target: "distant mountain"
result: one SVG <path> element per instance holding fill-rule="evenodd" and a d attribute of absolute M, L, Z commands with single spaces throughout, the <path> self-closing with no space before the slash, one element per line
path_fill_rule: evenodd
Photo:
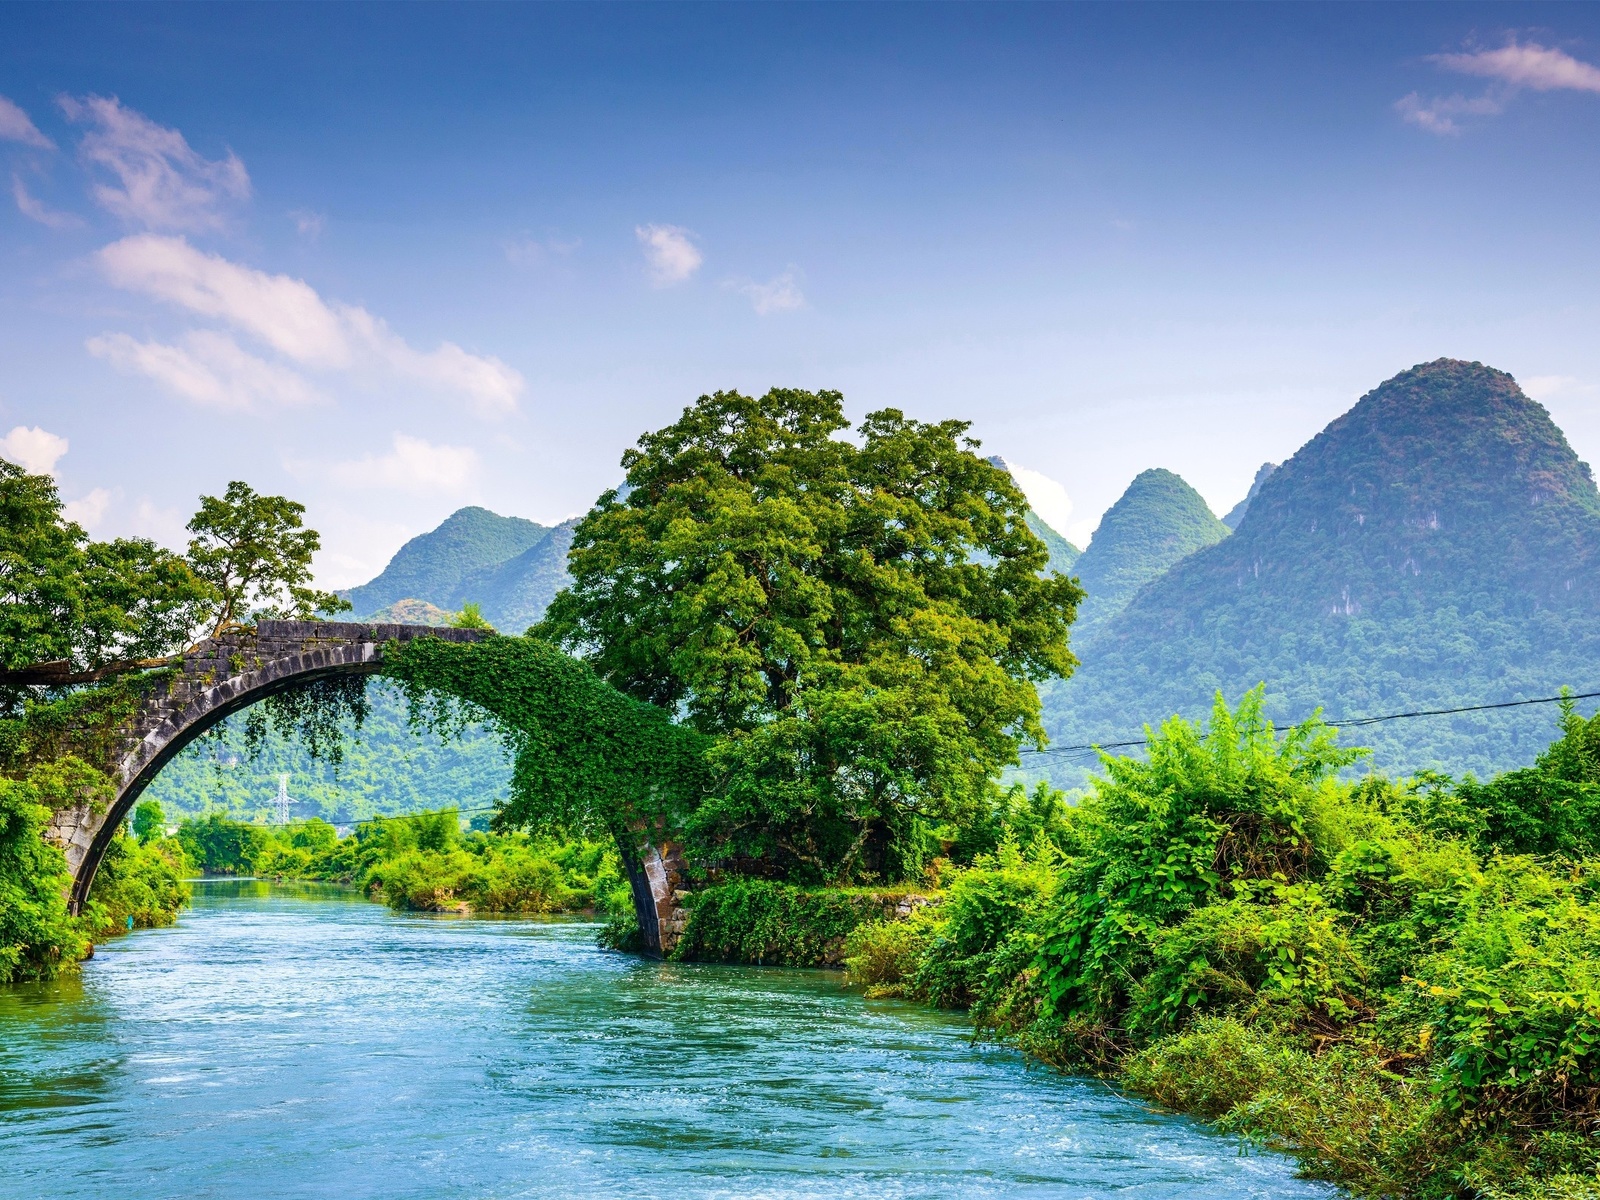
<path fill-rule="evenodd" d="M 484 617 L 501 632 L 520 635 L 530 625 L 541 619 L 554 596 L 572 581 L 565 565 L 578 519 L 574 518 L 552 528 L 546 537 L 522 553 L 500 564 L 474 572 L 461 582 L 453 596 L 457 606 L 472 600 L 480 605 Z"/>
<path fill-rule="evenodd" d="M 456 614 L 426 601 L 408 598 L 403 599 L 365 616 L 363 619 L 375 622 L 435 626 L 446 626 Z"/>
<path fill-rule="evenodd" d="M 1246 496 L 1233 507 L 1221 520 L 1231 530 L 1236 530 L 1250 504 L 1259 493 L 1263 484 L 1277 468 L 1277 464 L 1269 462 L 1263 464 L 1258 470 Z"/>
<path fill-rule="evenodd" d="M 1182 477 L 1162 468 L 1142 471 L 1103 517 L 1088 547 L 1077 560 L 1076 573 L 1087 595 L 1072 633 L 1075 648 L 1082 650 L 1108 621 L 1123 610 L 1142 586 L 1159 577 L 1187 555 L 1221 541 L 1230 534 L 1228 528 L 1213 514 L 1202 497 Z"/>
<path fill-rule="evenodd" d="M 1303 718 L 1320 705 L 1332 719 L 1548 696 L 1566 683 L 1581 691 L 1600 690 L 1600 497 L 1591 474 L 1542 407 L 1522 393 L 1511 376 L 1478 363 L 1442 359 L 1403 372 L 1367 395 L 1264 480 L 1233 535 L 1182 560 L 1133 599 L 1085 649 L 1079 673 L 1048 691 L 1046 723 L 1058 745 L 1127 738 L 1172 712 L 1203 715 L 1218 687 L 1232 700 L 1259 680 L 1268 683 L 1269 715 L 1280 721 Z M 1555 732 L 1550 708 L 1388 722 L 1346 738 L 1374 748 L 1376 766 L 1404 773 L 1424 767 L 1481 774 L 1530 761 Z M 1098 537 L 1079 564 L 1088 573 Z"/>
<path fill-rule="evenodd" d="M 343 594 L 352 602 L 354 619 L 366 619 L 373 613 L 403 599 L 420 599 L 443 608 L 460 607 L 452 602 L 461 582 L 472 573 L 504 563 L 536 545 L 550 533 L 549 528 L 521 518 L 500 516 L 482 507 L 466 507 L 452 514 L 438 528 L 409 540 L 396 554 L 378 577 Z"/>

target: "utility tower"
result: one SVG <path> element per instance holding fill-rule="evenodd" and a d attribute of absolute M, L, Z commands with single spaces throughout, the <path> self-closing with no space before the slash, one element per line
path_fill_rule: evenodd
<path fill-rule="evenodd" d="M 276 801 L 276 809 L 277 825 L 284 826 L 289 823 L 289 806 L 291 801 L 287 791 L 287 785 L 289 777 L 288 773 L 280 773 L 279 778 L 279 786 Z"/>

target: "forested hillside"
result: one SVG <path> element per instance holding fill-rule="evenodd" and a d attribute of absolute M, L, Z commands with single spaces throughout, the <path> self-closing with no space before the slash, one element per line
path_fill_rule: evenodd
<path fill-rule="evenodd" d="M 435 529 L 411 539 L 397 552 L 381 574 L 368 583 L 349 590 L 344 596 L 352 603 L 354 616 L 360 620 L 403 599 L 420 599 L 446 609 L 459 607 L 451 602 L 462 581 L 475 572 L 500 565 L 529 549 L 549 533 L 549 528 L 521 518 L 501 516 L 480 507 L 466 507 L 455 512 Z"/>
<path fill-rule="evenodd" d="M 1600 499 L 1593 478 L 1544 409 L 1525 395 L 1509 375 L 1477 363 L 1440 360 L 1405 371 L 1366 396 L 1264 480 L 1233 535 L 1183 560 L 1147 588 L 1082 651 L 1082 668 L 1049 696 L 1045 720 L 1057 745 L 1126 738 L 1173 712 L 1201 714 L 1218 688 L 1235 698 L 1259 680 L 1268 685 L 1268 711 L 1276 720 L 1299 719 L 1321 705 L 1331 719 L 1549 695 L 1564 683 L 1586 691 L 1600 687 Z M 1552 714 L 1533 710 L 1398 722 L 1362 731 L 1381 768 L 1402 773 L 1424 768 L 1483 773 L 1528 762 L 1551 739 Z"/>
<path fill-rule="evenodd" d="M 200 739 L 162 770 L 145 795 L 160 802 L 168 819 L 219 810 L 242 820 L 272 821 L 280 774 L 287 773 L 293 820 L 317 816 L 333 824 L 346 824 L 372 816 L 457 806 L 463 811 L 484 809 L 508 795 L 510 769 L 497 734 L 480 726 L 469 726 L 458 739 L 448 741 L 408 727 L 405 704 L 396 686 L 380 679 L 368 684 L 369 714 L 360 731 L 347 727 L 342 762 L 336 765 L 314 759 L 297 740 L 269 732 L 257 756 L 246 753 L 242 713 L 223 725 L 221 737 Z"/>
<path fill-rule="evenodd" d="M 1087 595 L 1074 628 L 1074 648 L 1086 647 L 1100 628 L 1126 606 L 1142 586 L 1163 574 L 1183 557 L 1228 537 L 1229 529 L 1213 514 L 1202 497 L 1178 475 L 1162 468 L 1142 471 L 1102 518 L 1089 546 L 1077 560 L 1075 572 Z"/>

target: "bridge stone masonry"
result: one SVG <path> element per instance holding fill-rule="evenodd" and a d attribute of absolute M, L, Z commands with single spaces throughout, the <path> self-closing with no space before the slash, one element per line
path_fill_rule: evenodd
<path fill-rule="evenodd" d="M 384 644 L 427 637 L 453 642 L 475 642 L 490 635 L 480 631 L 417 625 L 262 620 L 253 628 L 241 628 L 200 642 L 181 657 L 176 675 L 151 691 L 123 733 L 113 769 L 114 797 L 102 808 L 87 803 L 56 812 L 45 835 L 64 851 L 72 879 L 68 899 L 74 914 L 87 902 L 95 874 L 120 826 L 159 771 L 184 748 L 227 717 L 268 697 L 318 680 L 342 676 L 370 676 L 382 671 Z M 659 848 L 642 838 L 639 847 L 623 847 L 646 951 L 658 954 L 670 951 L 683 927 L 681 861 L 676 847 L 664 840 Z"/>

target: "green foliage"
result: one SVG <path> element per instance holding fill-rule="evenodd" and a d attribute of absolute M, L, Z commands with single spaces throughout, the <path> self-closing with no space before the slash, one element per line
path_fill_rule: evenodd
<path fill-rule="evenodd" d="M 159 802 L 152 800 L 143 800 L 136 806 L 131 823 L 133 836 L 142 845 L 149 843 L 152 839 L 164 837 L 165 815 Z"/>
<path fill-rule="evenodd" d="M 1538 758 L 1533 767 L 1507 772 L 1482 785 L 1469 778 L 1455 789 L 1465 809 L 1475 814 L 1477 840 L 1513 853 L 1556 854 L 1592 857 L 1600 853 L 1600 714 L 1587 720 L 1578 715 L 1571 699 L 1562 701 L 1560 720 L 1563 736 Z"/>
<path fill-rule="evenodd" d="M 63 852 L 41 838 L 53 810 L 103 787 L 103 777 L 76 759 L 38 766 L 23 779 L 0 778 L 0 985 L 16 979 L 50 977 L 83 956 L 89 943 L 79 924 L 69 916 L 64 898 L 69 879 Z"/>
<path fill-rule="evenodd" d="M 1146 721 L 1173 712 L 1203 718 L 1206 698 L 1220 688 L 1231 696 L 1267 679 L 1267 714 L 1279 722 L 1298 720 L 1319 708 L 1339 718 L 1551 695 L 1564 682 L 1586 691 L 1600 687 L 1600 498 L 1590 473 L 1543 408 L 1523 394 L 1510 376 L 1475 363 L 1440 360 L 1403 372 L 1364 397 L 1267 478 L 1233 535 L 1182 560 L 1152 583 L 1088 646 L 1077 639 L 1084 665 L 1068 683 L 1047 687 L 1044 722 L 1057 745 L 1124 740 Z M 1484 776 L 1530 762 L 1547 741 L 1548 716 L 1537 708 L 1393 723 L 1363 730 L 1377 767 L 1399 775 L 1427 769 Z M 1058 785 L 1082 783 L 1079 769 L 1056 767 Z"/>
<path fill-rule="evenodd" d="M 892 878 L 915 870 L 927 823 L 970 815 L 1022 740 L 1037 737 L 1035 681 L 1073 669 L 1065 637 L 1080 593 L 1068 579 L 1040 577 L 1048 552 L 1026 525 L 1027 504 L 1007 473 L 978 457 L 962 422 L 918 423 L 891 409 L 869 415 L 857 430 L 859 445 L 834 436 L 847 427 L 839 394 L 776 389 L 758 401 L 732 392 L 703 397 L 673 425 L 643 437 L 624 457 L 628 491 L 607 493 L 577 527 L 569 562 L 574 585 L 554 600 L 539 631 L 587 657 L 602 678 L 633 697 L 659 705 L 716 739 L 707 758 L 717 784 L 692 814 L 690 840 L 705 855 L 755 864 L 796 879 Z"/>
<path fill-rule="evenodd" d="M 187 556 L 194 573 L 209 585 L 216 600 L 213 632 L 256 618 L 310 619 L 318 612 L 336 612 L 350 609 L 350 604 L 338 596 L 311 588 L 311 559 L 321 543 L 316 531 L 303 528 L 304 505 L 284 497 L 259 495 L 241 481 L 231 482 L 222 498 L 202 496 L 199 509 L 186 527 L 192 535 Z"/>
<path fill-rule="evenodd" d="M 113 839 L 97 872 L 83 914 L 83 921 L 96 942 L 134 928 L 153 928 L 171 925 L 192 896 L 185 878 L 191 871 L 182 844 L 174 839 L 160 839 L 144 844 L 124 836 Z"/>
<path fill-rule="evenodd" d="M 846 937 L 861 924 L 882 917 L 886 904 L 892 905 L 898 897 L 861 889 L 807 888 L 765 880 L 737 879 L 692 892 L 685 902 L 689 909 L 689 920 L 671 956 L 674 960 L 814 967 L 837 964 L 843 957 Z"/>
<path fill-rule="evenodd" d="M 639 840 L 639 830 L 675 829 L 706 791 L 705 752 L 707 738 L 672 722 L 663 710 L 627 697 L 601 681 L 588 665 L 535 638 L 494 637 L 474 643 L 449 643 L 429 637 L 387 647 L 383 672 L 401 684 L 420 724 L 440 732 L 490 716 L 516 749 L 510 799 L 495 815 L 496 829 L 524 828 L 565 836 L 610 836 L 626 842 Z"/>
<path fill-rule="evenodd" d="M 198 866 L 208 871 L 348 883 L 397 910 L 497 913 L 549 913 L 594 908 L 609 914 L 621 899 L 631 912 L 631 894 L 617 895 L 621 871 L 614 849 L 605 843 L 462 831 L 456 808 L 364 822 L 342 840 L 331 825 L 316 819 L 276 828 L 242 824 L 215 814 L 182 825 L 177 839 Z"/>
<path fill-rule="evenodd" d="M 1025 516 L 1026 525 L 1046 547 L 1049 555 L 1045 570 L 1058 572 L 1063 575 L 1071 575 L 1074 567 L 1082 552 L 1030 509 Z"/>
<path fill-rule="evenodd" d="M 217 811 L 203 817 L 181 821 L 176 837 L 186 856 L 197 868 L 209 874 L 249 875 L 254 873 L 257 860 L 272 842 L 268 828 L 233 821 Z"/>
<path fill-rule="evenodd" d="M 480 605 L 475 602 L 467 602 L 457 614 L 449 622 L 450 626 L 454 628 L 480 630 L 494 632 L 494 627 L 483 617 Z"/>
<path fill-rule="evenodd" d="M 209 590 L 182 559 L 141 538 L 91 543 L 80 526 L 65 520 L 54 481 L 0 459 L 0 672 L 56 661 L 69 671 L 90 671 L 118 661 L 167 653 L 182 641 L 199 618 L 209 598 Z M 17 706 L 22 694 L 12 686 L 4 697 L 8 707 Z"/>
<path fill-rule="evenodd" d="M 1292 882 L 1307 877 L 1316 856 L 1305 829 L 1322 786 L 1356 754 L 1336 749 L 1331 730 L 1309 721 L 1278 740 L 1262 713 L 1262 689 L 1257 688 L 1231 713 L 1218 695 L 1209 732 L 1174 717 L 1150 743 L 1148 761 L 1106 758 L 1107 778 L 1096 783 L 1079 816 L 1086 844 L 1064 872 L 1059 906 L 1041 954 L 1039 985 L 1061 1016 L 1100 1022 L 1114 1020 L 1151 966 L 1154 945 L 1197 908 L 1223 896 L 1226 887 L 1243 902 L 1253 893 L 1235 889 L 1254 880 Z M 1200 946 L 1183 970 L 1162 974 L 1168 990 L 1156 996 L 1141 992 L 1140 1006 L 1176 1015 L 1204 1001 L 1221 983 L 1209 975 Z"/>

